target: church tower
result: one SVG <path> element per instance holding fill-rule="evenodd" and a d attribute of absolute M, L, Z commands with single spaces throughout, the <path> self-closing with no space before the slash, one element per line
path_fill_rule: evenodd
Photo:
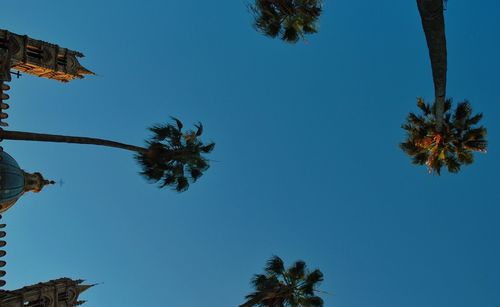
<path fill-rule="evenodd" d="M 13 33 L 6 30 L 0 29 L 0 81 L 10 81 L 11 77 L 10 69 L 14 69 L 32 75 L 64 82 L 68 82 L 75 79 L 82 79 L 86 75 L 93 75 L 94 73 L 84 67 L 79 63 L 78 58 L 85 56 L 81 53 L 60 46 L 26 36 Z"/>
<path fill-rule="evenodd" d="M 83 79 L 85 75 L 94 75 L 94 73 L 84 67 L 79 63 L 78 58 L 85 57 L 82 53 L 65 48 L 58 45 L 39 40 L 23 35 L 16 34 L 6 30 L 0 29 L 0 127 L 8 126 L 4 119 L 8 118 L 8 114 L 4 111 L 10 107 L 5 101 L 9 99 L 9 95 L 6 93 L 11 87 L 6 83 L 11 81 L 11 73 L 19 77 L 21 72 L 43 78 L 46 78 L 62 82 L 69 82 L 75 79 Z"/>
<path fill-rule="evenodd" d="M 0 307 L 71 307 L 81 305 L 86 302 L 79 300 L 79 295 L 94 285 L 87 285 L 83 284 L 83 280 L 73 280 L 69 278 L 60 278 L 58 279 L 49 281 L 21 288 L 21 289 L 9 291 L 5 290 L 0 290 Z"/>

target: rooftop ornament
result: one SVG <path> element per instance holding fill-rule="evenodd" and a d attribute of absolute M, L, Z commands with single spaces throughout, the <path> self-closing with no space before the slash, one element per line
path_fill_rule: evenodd
<path fill-rule="evenodd" d="M 28 173 L 21 169 L 15 159 L 3 150 L 0 150 L 0 213 L 3 213 L 13 206 L 24 193 L 31 192 L 39 193 L 46 185 L 54 184 L 54 181 L 46 180 L 39 172 L 32 173 Z"/>

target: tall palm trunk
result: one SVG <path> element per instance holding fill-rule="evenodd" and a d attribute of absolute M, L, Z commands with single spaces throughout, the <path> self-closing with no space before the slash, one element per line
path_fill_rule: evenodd
<path fill-rule="evenodd" d="M 48 142 L 61 142 L 66 143 L 87 144 L 111 147 L 123 149 L 140 153 L 146 153 L 148 149 L 140 147 L 121 143 L 102 139 L 85 137 L 68 136 L 60 135 L 44 134 L 27 132 L 13 131 L 0 130 L 0 139 L 13 140 L 35 141 Z"/>
<path fill-rule="evenodd" d="M 444 20 L 444 13 L 443 0 L 417 0 L 418 7 L 422 22 L 423 29 L 425 34 L 431 62 L 433 77 L 435 91 L 436 111 L 435 109 L 436 121 L 436 128 L 439 133 L 442 129 L 446 91 L 447 55 Z"/>

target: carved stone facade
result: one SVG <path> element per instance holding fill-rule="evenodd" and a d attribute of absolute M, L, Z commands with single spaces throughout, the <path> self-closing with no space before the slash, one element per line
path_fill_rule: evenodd
<path fill-rule="evenodd" d="M 78 298 L 80 294 L 92 286 L 93 285 L 83 285 L 81 280 L 73 280 L 69 278 L 61 278 L 59 279 L 24 287 L 20 289 L 11 291 L 0 290 L 0 307 L 71 307 L 83 304 L 86 301 L 79 301 Z"/>
<path fill-rule="evenodd" d="M 68 82 L 74 79 L 80 79 L 87 75 L 93 75 L 94 73 L 85 68 L 77 60 L 84 56 L 79 52 L 60 47 L 60 46 L 31 38 L 25 35 L 20 35 L 4 30 L 0 29 L 0 81 L 11 81 L 10 69 L 14 69 L 29 74 L 40 77 L 57 80 L 63 82 Z"/>

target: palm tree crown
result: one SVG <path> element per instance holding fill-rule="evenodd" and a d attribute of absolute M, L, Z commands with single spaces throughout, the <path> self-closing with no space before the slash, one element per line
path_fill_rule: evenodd
<path fill-rule="evenodd" d="M 317 33 L 317 23 L 322 10 L 322 0 L 255 0 L 255 4 L 250 5 L 250 9 L 254 16 L 254 24 L 255 28 L 270 37 L 274 38 L 280 36 L 282 40 L 291 43 L 295 43 L 306 34 Z"/>
<path fill-rule="evenodd" d="M 210 153 L 216 145 L 212 142 L 205 145 L 199 138 L 203 131 L 203 127 L 201 123 L 195 125 L 196 131 L 190 130 L 186 132 L 182 132 L 183 124 L 177 118 L 172 118 L 177 124 L 155 125 L 149 129 L 155 134 L 147 143 L 148 145 L 147 151 L 137 153 L 136 158 L 143 169 L 141 174 L 149 180 L 153 182 L 159 182 L 161 188 L 169 186 L 180 192 L 185 191 L 189 186 L 189 181 L 194 182 L 209 168 L 208 161 L 204 158 L 202 154 Z"/>
<path fill-rule="evenodd" d="M 471 164 L 473 161 L 473 152 L 476 151 L 485 153 L 487 148 L 487 142 L 485 139 L 487 131 L 483 126 L 473 127 L 483 118 L 481 113 L 472 116 L 472 110 L 468 101 L 464 101 L 458 104 L 452 115 L 451 110 L 451 100 L 446 100 L 444 107 L 444 116 L 441 130 L 437 131 L 436 102 L 431 106 L 425 103 L 420 97 L 417 103 L 424 115 L 416 115 L 413 113 L 409 113 L 406 123 L 401 127 L 407 131 L 407 137 L 406 141 L 400 144 L 400 148 L 412 158 L 414 164 L 421 165 L 427 165 L 430 174 L 434 170 L 439 176 L 442 167 L 446 166 L 449 172 L 456 173 L 460 170 L 461 165 Z"/>
<path fill-rule="evenodd" d="M 277 256 L 273 256 L 267 263 L 265 269 L 265 274 L 259 274 L 254 276 L 252 283 L 256 291 L 246 296 L 247 301 L 238 307 L 264 306 L 273 307 L 283 307 L 287 306 L 294 307 L 323 307 L 323 300 L 314 294 L 315 288 L 323 279 L 323 275 L 321 271 L 317 269 L 308 273 L 305 262 L 301 261 L 297 261 L 289 268 L 285 270 L 283 261 Z"/>

